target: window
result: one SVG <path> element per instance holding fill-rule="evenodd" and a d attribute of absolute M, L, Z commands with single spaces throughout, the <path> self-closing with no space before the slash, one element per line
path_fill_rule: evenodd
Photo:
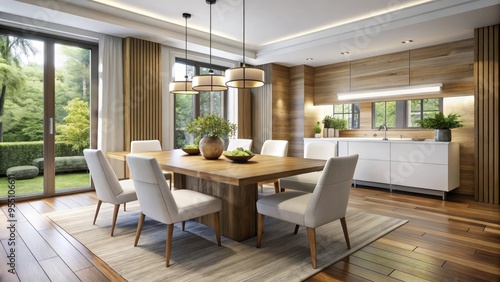
<path fill-rule="evenodd" d="M 421 99 L 402 101 L 397 101 L 377 102 L 373 103 L 372 126 L 373 128 L 377 128 L 384 124 L 389 128 L 414 128 L 418 127 L 416 121 L 434 114 L 434 113 L 442 111 L 442 98 L 435 98 L 431 99 Z"/>
<path fill-rule="evenodd" d="M 441 106 L 440 99 L 422 99 L 418 100 L 411 100 L 407 101 L 408 113 L 407 119 L 408 123 L 407 122 L 407 127 L 420 127 L 416 123 L 416 121 L 420 120 L 427 117 L 432 116 L 436 113 L 441 112 Z"/>
<path fill-rule="evenodd" d="M 360 127 L 360 108 L 359 104 L 340 104 L 338 105 L 334 105 L 333 110 L 333 115 L 334 117 L 346 119 L 348 122 L 348 128 L 351 129 L 356 129 Z"/>
<path fill-rule="evenodd" d="M 193 143 L 193 136 L 192 136 L 186 132 L 186 127 L 189 122 L 200 116 L 205 116 L 212 113 L 224 117 L 226 116 L 225 107 L 227 91 L 220 91 L 216 92 L 201 92 L 195 95 L 183 94 L 175 94 L 175 148 L 183 148 L 185 145 Z M 195 75 L 202 74 L 208 74 L 210 67 L 209 65 L 193 61 L 177 58 L 175 65 L 175 80 L 185 80 L 186 65 L 187 63 L 188 80 L 192 80 Z M 225 68 L 223 67 L 211 65 L 215 74 L 224 75 Z"/>
<path fill-rule="evenodd" d="M 373 118 L 373 127 L 376 128 L 384 124 L 389 128 L 396 128 L 396 122 L 397 118 L 396 113 L 396 101 L 391 101 L 389 102 L 378 102 L 374 103 L 373 110 L 374 113 Z"/>

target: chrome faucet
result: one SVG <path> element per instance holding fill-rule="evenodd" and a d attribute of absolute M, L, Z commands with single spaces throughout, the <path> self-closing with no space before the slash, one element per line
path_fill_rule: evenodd
<path fill-rule="evenodd" d="M 387 126 L 384 124 L 383 124 L 379 127 L 379 131 L 382 129 L 384 129 L 384 136 L 383 140 L 388 140 L 387 137 Z"/>

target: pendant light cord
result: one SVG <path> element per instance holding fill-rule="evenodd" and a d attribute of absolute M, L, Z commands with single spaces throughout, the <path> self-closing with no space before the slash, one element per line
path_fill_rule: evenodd
<path fill-rule="evenodd" d="M 209 44 L 210 48 L 209 53 L 209 66 L 210 64 L 209 74 L 213 74 L 214 73 L 212 67 L 212 5 L 215 3 L 210 3 L 210 24 L 209 29 L 210 27 L 209 40 Z"/>
<path fill-rule="evenodd" d="M 243 0 L 243 49 L 242 47 L 243 53 L 243 67 L 245 67 L 245 13 L 246 15 L 245 10 L 245 0 Z"/>
<path fill-rule="evenodd" d="M 188 29 L 187 25 L 188 19 L 190 16 L 189 14 L 183 14 L 183 15 L 185 18 L 185 61 L 186 59 L 185 66 L 185 80 L 187 83 L 188 79 L 188 71 L 187 54 L 187 35 Z"/>

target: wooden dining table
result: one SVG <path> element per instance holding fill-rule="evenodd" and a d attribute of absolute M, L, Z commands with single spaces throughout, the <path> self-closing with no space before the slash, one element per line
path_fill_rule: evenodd
<path fill-rule="evenodd" d="M 189 155 L 180 149 L 174 150 L 136 153 L 156 158 L 161 168 L 175 173 L 173 184 L 176 189 L 189 189 L 219 197 L 222 201 L 222 210 L 220 216 L 222 235 L 236 241 L 242 241 L 256 236 L 257 217 L 256 204 L 258 197 L 258 182 L 264 182 L 299 174 L 322 170 L 326 162 L 325 160 L 308 159 L 292 157 L 280 157 L 257 154 L 247 162 L 239 163 L 234 162 L 222 156 L 216 160 L 208 160 L 200 155 Z M 107 152 L 108 158 L 126 161 L 126 156 L 130 152 Z M 202 217 L 199 222 L 209 225 L 209 218 Z"/>

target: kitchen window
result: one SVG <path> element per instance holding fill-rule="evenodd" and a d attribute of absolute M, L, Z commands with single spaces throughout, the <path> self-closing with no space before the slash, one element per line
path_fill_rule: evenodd
<path fill-rule="evenodd" d="M 338 105 L 334 105 L 333 108 L 333 116 L 339 118 L 346 119 L 348 122 L 348 128 L 351 129 L 359 129 L 360 125 L 360 105 L 358 104 L 340 104 Z"/>
<path fill-rule="evenodd" d="M 442 112 L 442 99 L 437 99 L 429 99 L 411 100 L 407 101 L 407 109 L 408 107 L 407 116 L 407 127 L 411 128 L 420 127 L 416 122 L 416 121 L 432 116 L 436 113 Z"/>
<path fill-rule="evenodd" d="M 175 100 L 175 141 L 174 148 L 183 148 L 185 145 L 193 143 L 193 137 L 186 132 L 186 127 L 189 122 L 195 119 L 199 116 L 205 116 L 212 113 L 226 118 L 226 101 L 227 91 L 207 92 L 202 91 L 198 94 L 193 95 L 189 94 L 176 94 L 174 98 Z M 175 78 L 176 82 L 185 80 L 186 65 L 187 63 L 188 80 L 191 81 L 194 76 L 202 74 L 208 74 L 211 65 L 179 58 L 177 58 L 174 68 Z M 212 65 L 212 68 L 215 74 L 224 75 L 225 67 L 217 66 Z"/>
<path fill-rule="evenodd" d="M 399 129 L 408 128 L 418 128 L 416 121 L 432 115 L 437 112 L 442 112 L 443 98 L 434 98 L 432 99 L 420 99 L 401 101 L 392 101 L 376 102 L 372 104 L 372 128 L 378 129 L 381 125 L 385 124 L 389 128 Z"/>

